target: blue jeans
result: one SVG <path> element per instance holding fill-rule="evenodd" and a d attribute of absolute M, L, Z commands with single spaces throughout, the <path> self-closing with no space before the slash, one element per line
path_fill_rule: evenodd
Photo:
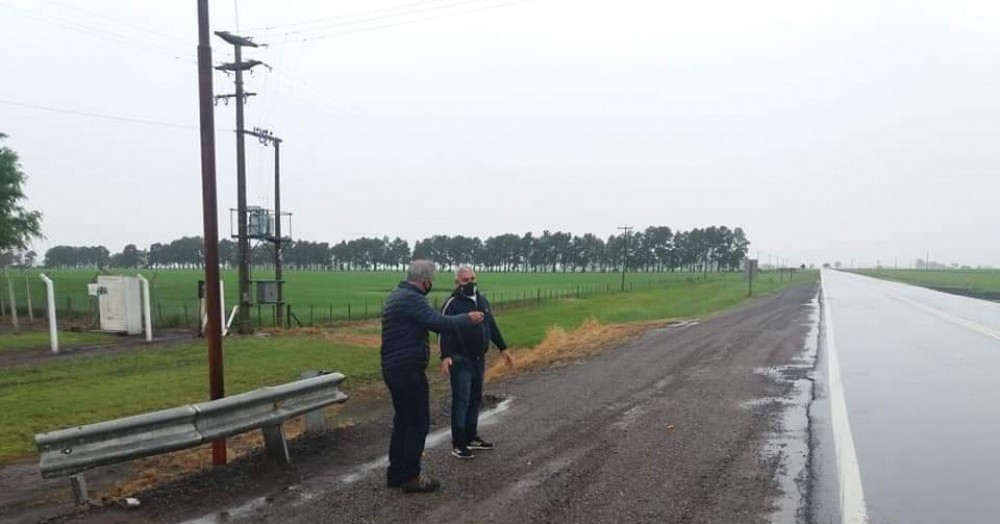
<path fill-rule="evenodd" d="M 482 400 L 482 391 L 485 359 L 481 357 L 473 358 L 462 356 L 452 356 L 453 362 L 450 373 L 450 379 L 452 394 L 451 421 L 452 440 L 453 446 L 458 447 L 466 446 L 474 438 L 478 436 L 478 424 L 479 410 Z"/>
<path fill-rule="evenodd" d="M 418 368 L 383 370 L 383 378 L 390 391 L 395 412 L 389 451 L 389 467 L 387 473 L 387 481 L 395 483 L 402 483 L 421 475 L 421 460 L 430 423 L 429 408 L 429 390 L 425 370 Z"/>

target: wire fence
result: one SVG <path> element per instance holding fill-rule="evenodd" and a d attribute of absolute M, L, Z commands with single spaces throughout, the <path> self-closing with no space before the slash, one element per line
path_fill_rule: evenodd
<path fill-rule="evenodd" d="M 251 319 L 257 328 L 278 327 L 278 306 L 283 308 L 284 327 L 305 327 L 332 326 L 370 321 L 380 317 L 384 300 L 358 300 L 345 302 L 312 303 L 292 302 L 283 305 L 259 304 L 251 305 Z M 606 283 L 556 287 L 538 287 L 534 289 L 500 290 L 493 294 L 485 293 L 496 313 L 528 307 L 538 307 L 554 301 L 585 298 L 600 294 L 609 294 L 664 287 L 678 281 L 669 279 L 633 279 L 622 285 Z M 183 329 L 200 330 L 203 323 L 203 305 L 198 299 L 183 301 L 160 299 L 154 285 L 151 289 L 151 318 L 154 329 Z M 60 293 L 56 287 L 56 317 L 63 328 L 96 329 L 99 325 L 99 298 L 70 293 Z M 18 320 L 21 325 L 41 324 L 47 316 L 44 286 L 26 282 L 25 277 L 7 277 L 25 288 L 15 297 Z M 0 318 L 8 324 L 12 314 L 7 281 L 3 279 L 0 283 Z M 428 299 L 437 311 L 447 296 L 433 296 Z M 226 319 L 231 315 L 233 303 L 227 304 Z"/>

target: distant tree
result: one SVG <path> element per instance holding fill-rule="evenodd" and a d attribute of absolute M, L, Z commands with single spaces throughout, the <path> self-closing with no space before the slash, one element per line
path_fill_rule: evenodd
<path fill-rule="evenodd" d="M 239 264 L 238 248 L 237 243 L 229 239 L 224 239 L 219 242 L 218 255 L 220 265 L 224 267 L 237 267 Z"/>
<path fill-rule="evenodd" d="M 129 244 L 124 247 L 122 254 L 122 263 L 124 268 L 131 269 L 138 268 L 141 264 L 144 253 L 139 250 L 135 244 Z"/>
<path fill-rule="evenodd" d="M 0 253 L 7 252 L 25 250 L 32 239 L 42 238 L 41 229 L 41 214 L 36 211 L 27 211 L 20 202 L 26 199 L 22 186 L 25 182 L 26 176 L 23 172 L 19 163 L 18 155 L 11 149 L 5 146 L 0 146 Z M 7 138 L 6 134 L 0 133 L 0 141 Z"/>

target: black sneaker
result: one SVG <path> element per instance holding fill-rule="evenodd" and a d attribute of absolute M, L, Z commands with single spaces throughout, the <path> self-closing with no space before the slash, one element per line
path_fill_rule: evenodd
<path fill-rule="evenodd" d="M 476 437 L 470 441 L 467 447 L 472 450 L 494 450 L 494 444 L 485 441 L 478 437 Z"/>
<path fill-rule="evenodd" d="M 452 455 L 457 458 L 462 459 L 472 459 L 476 456 L 470 451 L 468 447 L 459 447 L 457 446 L 452 448 Z"/>
<path fill-rule="evenodd" d="M 441 484 L 439 481 L 433 478 L 427 477 L 422 475 L 404 483 L 400 486 L 402 491 L 405 493 L 428 493 L 433 492 L 440 488 Z"/>
<path fill-rule="evenodd" d="M 399 481 L 395 481 L 387 478 L 387 483 L 386 481 L 387 488 L 399 488 L 402 486 L 403 482 Z"/>

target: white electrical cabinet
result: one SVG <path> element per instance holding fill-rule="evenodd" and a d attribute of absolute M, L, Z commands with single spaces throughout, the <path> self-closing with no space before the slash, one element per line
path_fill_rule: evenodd
<path fill-rule="evenodd" d="M 134 335 L 142 333 L 141 285 L 138 278 L 127 276 L 98 276 L 97 287 L 97 293 L 99 301 L 100 323 L 101 330 L 107 332 L 123 333 Z"/>

